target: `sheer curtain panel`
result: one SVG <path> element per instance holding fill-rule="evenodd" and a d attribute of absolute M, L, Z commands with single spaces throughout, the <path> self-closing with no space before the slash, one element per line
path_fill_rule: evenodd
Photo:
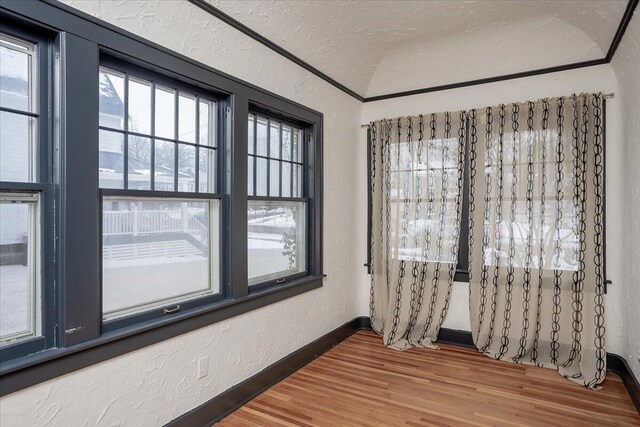
<path fill-rule="evenodd" d="M 373 329 L 384 336 L 385 345 L 400 351 L 412 346 L 433 347 L 448 308 L 456 266 L 459 241 L 465 148 L 466 112 L 447 112 L 372 122 L 369 127 L 371 138 L 370 190 L 371 194 L 371 274 L 370 315 Z"/>
<path fill-rule="evenodd" d="M 604 160 L 602 95 L 584 95 L 497 106 L 469 112 L 469 244 L 471 325 L 474 342 L 481 352 L 496 359 L 556 368 L 565 377 L 590 388 L 596 388 L 606 375 L 606 357 L 604 333 L 604 269 L 603 244 Z M 389 317 L 386 323 L 376 323 L 389 329 Z"/>

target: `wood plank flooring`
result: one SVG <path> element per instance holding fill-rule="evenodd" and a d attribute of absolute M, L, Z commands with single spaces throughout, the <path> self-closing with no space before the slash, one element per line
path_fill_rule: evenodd
<path fill-rule="evenodd" d="M 514 364 L 493 360 L 472 349 L 444 346 L 440 350 L 416 349 L 400 352 L 384 348 L 380 337 L 370 332 L 359 332 L 262 394 L 221 421 L 222 426 L 474 426 L 582 426 L 591 425 L 640 426 L 640 419 L 619 377 L 608 373 L 601 391 L 591 391 L 565 380 L 554 370 Z"/>

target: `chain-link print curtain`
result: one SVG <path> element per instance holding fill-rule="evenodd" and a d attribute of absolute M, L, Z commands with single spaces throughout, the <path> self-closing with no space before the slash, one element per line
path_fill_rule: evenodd
<path fill-rule="evenodd" d="M 448 112 L 374 122 L 370 123 L 371 141 L 371 194 L 372 208 L 370 317 L 374 330 L 384 335 L 384 345 L 400 350 L 413 346 L 432 347 L 446 314 L 450 299 L 457 257 L 459 239 L 465 144 L 465 112 Z"/>
<path fill-rule="evenodd" d="M 567 378 L 594 389 L 605 378 L 603 234 L 603 137 L 602 96 L 597 94 L 547 99 L 541 101 L 504 105 L 469 111 L 469 147 L 470 295 L 471 325 L 474 342 L 481 352 L 496 359 L 556 368 Z"/>

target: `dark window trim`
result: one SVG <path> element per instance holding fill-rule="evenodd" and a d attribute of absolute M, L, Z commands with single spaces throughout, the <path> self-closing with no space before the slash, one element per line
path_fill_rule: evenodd
<path fill-rule="evenodd" d="M 53 195 L 57 214 L 56 237 L 43 240 L 56 245 L 55 274 L 46 284 L 56 295 L 56 305 L 50 304 L 58 320 L 53 342 L 46 350 L 20 357 L 0 360 L 0 396 L 146 346 L 285 299 L 322 286 L 322 113 L 240 80 L 57 2 L 41 1 L 37 2 L 1 2 L 0 13 L 3 23 L 29 28 L 32 33 L 51 35 L 52 41 L 49 88 L 54 92 L 51 123 L 61 123 L 52 136 L 54 158 L 51 163 Z M 220 285 L 226 298 L 196 307 L 187 306 L 174 314 L 107 331 L 102 325 L 100 275 L 100 199 L 106 195 L 143 195 L 145 190 L 98 190 L 98 69 L 101 57 L 106 56 L 141 67 L 217 95 L 217 158 L 220 174 L 216 193 L 195 193 L 199 197 L 222 200 L 221 243 L 225 249 L 221 255 L 220 269 L 223 273 Z M 313 220 L 309 222 L 309 268 L 306 276 L 264 289 L 249 289 L 247 274 L 247 121 L 250 106 L 308 125 L 309 130 L 305 135 L 307 169 L 304 176 L 309 210 L 313 210 Z M 190 193 L 149 191 L 152 197 L 189 197 Z M 79 157 L 88 161 L 85 166 L 74 168 Z"/>

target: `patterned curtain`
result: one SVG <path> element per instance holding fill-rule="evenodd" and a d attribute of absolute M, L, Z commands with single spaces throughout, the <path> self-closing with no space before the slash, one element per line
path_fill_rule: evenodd
<path fill-rule="evenodd" d="M 594 389 L 605 378 L 603 232 L 603 136 L 602 95 L 596 94 L 546 99 L 541 101 L 504 105 L 469 111 L 469 187 L 470 305 L 473 340 L 481 352 L 496 359 L 556 368 L 567 378 Z"/>
<path fill-rule="evenodd" d="M 432 347 L 446 314 L 450 299 L 457 258 L 460 223 L 465 145 L 465 132 L 466 114 L 462 112 L 446 113 L 378 121 L 370 123 L 371 141 L 371 212 L 372 218 L 370 315 L 374 330 L 384 335 L 385 345 L 400 350 L 413 346 Z"/>

